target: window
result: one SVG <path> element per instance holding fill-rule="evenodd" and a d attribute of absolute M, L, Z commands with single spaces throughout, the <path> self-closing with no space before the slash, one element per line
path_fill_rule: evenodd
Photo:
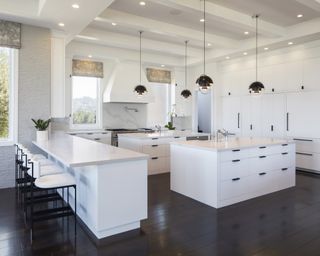
<path fill-rule="evenodd" d="M 15 101 L 17 92 L 16 88 L 17 78 L 17 71 L 18 63 L 17 50 L 9 48 L 0 47 L 0 145 L 12 145 L 16 138 L 17 123 L 16 122 L 17 101 Z"/>
<path fill-rule="evenodd" d="M 73 76 L 72 79 L 72 110 L 71 127 L 74 129 L 80 129 L 101 128 L 100 124 L 101 116 L 100 118 L 101 112 L 100 89 L 100 78 L 93 77 Z"/>

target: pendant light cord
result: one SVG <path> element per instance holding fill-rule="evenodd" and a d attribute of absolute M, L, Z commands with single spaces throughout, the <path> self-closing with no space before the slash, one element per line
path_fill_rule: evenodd
<path fill-rule="evenodd" d="M 204 22 L 204 76 L 206 73 L 206 0 L 202 0 L 204 1 L 204 12 L 203 16 Z"/>
<path fill-rule="evenodd" d="M 188 48 L 187 44 L 188 46 L 188 41 L 185 41 L 185 88 L 187 88 L 187 46 Z"/>
<path fill-rule="evenodd" d="M 256 81 L 258 81 L 258 21 L 259 15 L 257 15 L 255 16 L 256 20 Z"/>
<path fill-rule="evenodd" d="M 142 38 L 142 31 L 140 31 L 140 84 L 141 86 L 141 81 L 142 79 L 141 80 L 142 76 L 142 42 L 141 44 Z"/>

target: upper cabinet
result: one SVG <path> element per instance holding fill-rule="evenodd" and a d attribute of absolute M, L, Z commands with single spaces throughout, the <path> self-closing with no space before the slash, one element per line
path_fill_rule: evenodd
<path fill-rule="evenodd" d="M 222 127 L 230 132 L 235 134 L 240 135 L 241 131 L 241 101 L 240 97 L 235 97 L 232 96 L 228 97 L 223 97 L 222 102 L 222 114 L 223 112 L 222 119 Z"/>
<path fill-rule="evenodd" d="M 192 99 L 194 95 L 190 96 L 189 98 L 185 99 L 185 98 L 181 96 L 181 92 L 185 89 L 189 89 L 190 90 L 192 94 L 195 94 L 193 90 L 187 86 L 186 88 L 185 86 L 185 75 L 184 71 L 176 70 L 175 69 L 174 75 L 175 95 L 175 105 L 176 103 L 175 110 L 177 116 L 182 117 L 187 116 L 191 116 L 192 114 Z"/>
<path fill-rule="evenodd" d="M 305 90 L 319 90 L 320 88 L 320 84 L 319 86 L 320 80 L 320 58 L 315 58 L 317 59 L 311 59 L 304 61 L 303 66 L 303 81 L 302 85 L 303 85 Z"/>
<path fill-rule="evenodd" d="M 152 86 L 147 80 L 144 70 L 142 72 L 142 78 L 141 83 L 146 87 L 148 92 L 144 95 L 140 96 L 135 93 L 134 89 L 140 82 L 140 69 L 138 63 L 134 62 L 121 62 L 116 65 L 109 79 L 103 95 L 103 102 L 116 102 L 139 103 L 147 103 L 154 102 L 154 97 L 153 93 Z"/>

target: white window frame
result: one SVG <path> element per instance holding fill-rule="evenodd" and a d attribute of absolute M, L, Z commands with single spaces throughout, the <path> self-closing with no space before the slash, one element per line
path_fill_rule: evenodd
<path fill-rule="evenodd" d="M 74 81 L 72 77 L 71 86 L 71 110 L 70 125 L 70 129 L 73 130 L 83 130 L 98 129 L 102 129 L 102 121 L 101 123 L 102 117 L 102 111 L 101 92 L 101 78 L 97 78 L 97 103 L 98 101 L 97 107 L 96 120 L 96 124 L 74 124 L 73 121 L 73 91 Z"/>
<path fill-rule="evenodd" d="M 18 77 L 19 57 L 18 50 L 16 49 L 10 49 L 11 53 L 11 58 L 10 63 L 14 64 L 10 67 L 10 73 L 9 96 L 9 134 L 8 138 L 0 139 L 0 147 L 3 146 L 10 146 L 15 145 L 13 144 L 17 142 L 18 132 Z"/>

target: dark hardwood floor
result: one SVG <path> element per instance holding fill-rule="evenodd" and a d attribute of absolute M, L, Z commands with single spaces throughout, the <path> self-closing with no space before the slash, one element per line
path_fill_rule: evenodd
<path fill-rule="evenodd" d="M 36 239 L 31 246 L 29 238 L 29 232 L 25 227 L 22 212 L 16 205 L 14 189 L 8 189 L 0 190 L 0 256 L 15 255 L 62 255 L 119 256 L 126 255 L 130 256 L 161 255 L 172 256 L 193 255 L 198 256 L 211 255 L 224 255 L 233 256 L 240 255 L 271 256 L 286 255 L 295 256 L 302 255 L 307 256 L 320 255 L 320 176 L 307 175 L 299 173 L 297 177 L 297 187 L 286 190 L 217 210 L 175 193 L 169 191 L 169 174 L 149 177 L 149 219 L 142 222 L 142 230 L 141 234 L 97 248 L 79 226 L 78 229 L 76 250 L 74 244 L 73 222 L 71 218 L 68 232 L 66 223 L 58 220 L 37 225 Z"/>

